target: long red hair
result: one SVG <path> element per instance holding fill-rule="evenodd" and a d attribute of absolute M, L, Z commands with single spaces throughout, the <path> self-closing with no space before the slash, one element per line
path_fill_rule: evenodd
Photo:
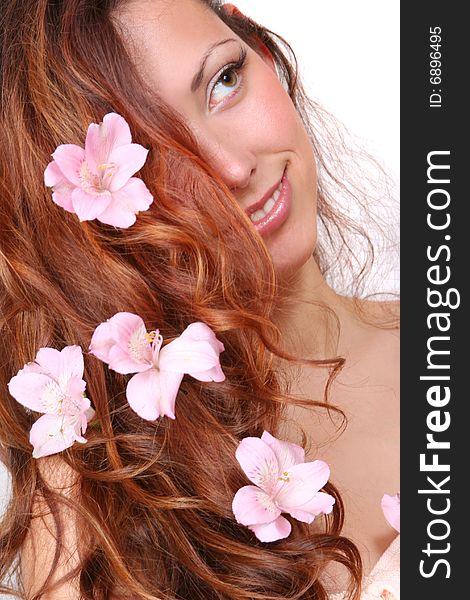
<path fill-rule="evenodd" d="M 0 171 L 0 299 L 2 343 L 0 347 L 0 457 L 12 476 L 12 497 L 0 526 L 0 582 L 13 570 L 29 529 L 35 497 L 44 498 L 55 520 L 57 545 L 50 577 L 59 563 L 64 524 L 59 510 L 61 503 L 76 511 L 80 539 L 80 564 L 70 575 L 79 575 L 81 596 L 89 600 L 108 597 L 176 600 L 245 599 L 327 599 L 321 576 L 330 560 L 344 564 L 350 575 L 350 597 L 359 596 L 361 565 L 357 548 L 341 535 L 343 512 L 340 496 L 330 482 L 325 489 L 337 499 L 333 512 L 310 527 L 295 521 L 289 538 L 269 545 L 258 542 L 247 528 L 237 524 L 231 510 L 233 495 L 246 481 L 234 456 L 238 442 L 246 436 L 260 436 L 265 429 L 276 436 L 285 404 L 294 402 L 281 375 L 273 367 L 273 357 L 296 360 L 280 350 L 280 335 L 271 317 L 281 295 L 269 252 L 248 218 L 218 176 L 206 165 L 188 128 L 139 78 L 111 19 L 117 0 L 11 0 L 3 2 L 0 23 L 1 142 Z M 94 328 L 120 310 L 140 314 L 150 329 L 158 328 L 166 340 L 180 334 L 191 321 L 207 322 L 225 346 L 221 359 L 226 379 L 223 383 L 204 383 L 184 377 L 177 399 L 177 420 L 144 421 L 129 408 L 125 396 L 126 378 L 109 370 L 92 355 L 84 355 L 87 393 L 97 414 L 87 430 L 87 443 L 66 449 L 61 456 L 79 476 L 79 503 L 48 488 L 32 455 L 28 432 L 38 415 L 26 410 L 8 394 L 7 381 L 44 346 L 59 348 L 76 343 L 86 350 Z M 83 144 L 86 127 L 114 110 L 130 124 L 133 140 L 151 150 L 140 175 L 156 199 L 148 211 L 139 214 L 136 225 L 120 231 L 95 221 L 83 223 L 51 202 L 51 193 L 43 184 L 43 173 L 53 150 L 61 143 Z M 248 19 L 223 13 L 216 2 L 206 2 L 250 46 L 262 41 L 274 57 L 296 107 L 302 112 L 302 89 L 295 70 L 270 32 Z M 320 218 L 340 225 L 324 194 L 320 194 Z M 317 363 L 335 372 L 343 361 L 334 358 Z M 32 600 L 39 600 L 49 587 L 50 578 Z M 307 404 L 323 406 L 323 398 Z"/>

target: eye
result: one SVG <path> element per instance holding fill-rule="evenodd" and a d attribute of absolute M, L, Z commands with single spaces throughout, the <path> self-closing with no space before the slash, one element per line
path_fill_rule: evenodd
<path fill-rule="evenodd" d="M 236 70 L 232 67 L 223 72 L 212 89 L 209 106 L 211 109 L 216 106 L 228 96 L 231 96 L 239 84 L 240 76 Z"/>
<path fill-rule="evenodd" d="M 245 65 L 246 51 L 242 50 L 241 54 L 238 61 L 224 66 L 221 72 L 216 76 L 214 85 L 211 88 L 209 99 L 209 109 L 212 110 L 225 101 L 226 98 L 231 97 L 240 91 L 243 82 L 243 78 L 241 72 Z"/>

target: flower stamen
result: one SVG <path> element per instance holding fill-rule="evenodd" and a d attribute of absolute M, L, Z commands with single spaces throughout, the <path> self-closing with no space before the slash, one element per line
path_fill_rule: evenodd
<path fill-rule="evenodd" d="M 156 331 L 146 332 L 146 338 L 150 344 L 152 344 L 156 336 Z"/>
<path fill-rule="evenodd" d="M 284 476 L 278 477 L 278 479 L 279 481 L 288 482 L 290 481 L 289 474 L 289 472 L 285 471 L 284 471 L 282 475 Z"/>

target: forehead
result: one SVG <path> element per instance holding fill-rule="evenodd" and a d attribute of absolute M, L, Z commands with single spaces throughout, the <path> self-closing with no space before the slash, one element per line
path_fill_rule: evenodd
<path fill-rule="evenodd" d="M 211 9 L 198 0 L 133 0 L 123 5 L 115 16 L 123 31 L 124 37 L 141 72 L 149 83 L 158 83 L 158 88 L 163 92 L 166 83 L 171 83 L 173 89 L 178 81 L 190 82 L 198 67 L 202 57 L 210 45 L 229 37 L 238 38 L 217 16 Z"/>

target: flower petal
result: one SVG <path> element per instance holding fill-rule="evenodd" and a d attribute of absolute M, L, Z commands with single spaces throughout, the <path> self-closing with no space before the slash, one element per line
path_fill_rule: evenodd
<path fill-rule="evenodd" d="M 53 411 L 44 405 L 42 394 L 44 388 L 54 383 L 50 376 L 45 374 L 34 372 L 25 369 L 21 369 L 8 383 L 9 393 L 21 404 L 34 411 L 41 412 L 56 412 L 57 408 Z"/>
<path fill-rule="evenodd" d="M 75 214 L 75 210 L 73 206 L 72 197 L 72 193 L 75 188 L 72 186 L 68 186 L 64 185 L 52 192 L 52 199 L 54 203 L 69 212 Z"/>
<path fill-rule="evenodd" d="M 400 532 L 400 497 L 398 493 L 394 496 L 384 494 L 381 501 L 381 506 L 385 517 L 388 522 L 396 531 Z"/>
<path fill-rule="evenodd" d="M 63 174 L 55 161 L 51 161 L 46 168 L 44 174 L 44 179 L 46 186 L 53 187 L 53 191 L 52 198 L 55 203 L 69 212 L 75 213 L 73 206 L 71 196 L 75 186 L 68 181 Z"/>
<path fill-rule="evenodd" d="M 335 503 L 334 497 L 323 492 L 318 492 L 311 500 L 300 507 L 296 509 L 291 508 L 288 511 L 290 515 L 300 521 L 308 523 L 313 522 L 314 518 L 321 513 L 328 514 L 332 512 L 333 506 Z"/>
<path fill-rule="evenodd" d="M 296 464 L 301 464 L 305 462 L 305 453 L 303 448 L 296 444 L 277 439 L 268 432 L 264 431 L 261 437 L 261 440 L 270 446 L 277 458 L 281 471 L 287 471 Z"/>
<path fill-rule="evenodd" d="M 212 381 L 217 382 L 221 382 L 225 380 L 225 375 L 220 365 L 217 365 L 212 368 L 201 372 L 191 372 L 190 375 L 195 379 L 199 381 L 208 382 Z"/>
<path fill-rule="evenodd" d="M 131 134 L 129 126 L 123 117 L 116 113 L 109 113 L 104 116 L 103 121 L 99 124 L 93 123 L 89 125 L 85 143 L 85 153 L 87 162 L 94 172 L 98 173 L 97 165 L 108 163 L 110 155 L 114 149 L 120 146 L 131 144 Z"/>
<path fill-rule="evenodd" d="M 209 326 L 202 322 L 194 322 L 187 326 L 186 329 L 182 332 L 181 337 L 188 338 L 197 341 L 207 341 L 213 348 L 215 352 L 219 353 L 225 350 L 223 343 L 219 341 L 213 331 Z"/>
<path fill-rule="evenodd" d="M 290 512 L 290 509 L 296 509 L 301 507 L 312 500 L 317 493 L 327 483 L 330 473 L 329 466 L 324 461 L 316 460 L 315 461 L 301 464 L 294 465 L 288 472 L 287 481 L 280 481 L 277 489 L 275 498 L 278 505 L 283 512 Z"/>
<path fill-rule="evenodd" d="M 159 403 L 160 407 L 160 415 L 165 415 L 171 418 L 175 419 L 175 404 L 180 385 L 184 374 L 167 372 L 162 370 L 160 372 L 160 384 L 161 394 Z"/>
<path fill-rule="evenodd" d="M 76 440 L 83 443 L 87 440 L 80 435 L 80 429 L 81 421 L 79 416 L 73 417 L 60 417 L 56 415 L 46 414 L 39 418 L 32 426 L 29 439 L 34 448 L 33 457 L 38 458 L 57 453 L 73 445 Z"/>
<path fill-rule="evenodd" d="M 95 330 L 92 336 L 89 348 L 90 353 L 97 357 L 102 361 L 108 364 L 109 362 L 109 353 L 112 347 L 115 343 L 112 333 L 112 327 L 109 321 L 100 324 Z"/>
<path fill-rule="evenodd" d="M 260 541 L 265 542 L 273 542 L 288 537 L 292 528 L 290 523 L 286 518 L 279 516 L 276 520 L 270 523 L 264 524 L 250 525 L 249 527 Z"/>
<path fill-rule="evenodd" d="M 83 379 L 73 376 L 68 381 L 64 391 L 65 397 L 62 402 L 60 414 L 72 416 L 86 411 L 90 406 L 90 400 L 83 396 L 86 388 L 86 383 Z"/>
<path fill-rule="evenodd" d="M 258 487 L 249 485 L 239 489 L 235 495 L 232 502 L 232 510 L 238 523 L 245 525 L 250 525 L 264 523 L 269 523 L 276 519 L 282 513 L 273 502 L 269 495 Z"/>
<path fill-rule="evenodd" d="M 132 143 L 117 147 L 113 149 L 109 156 L 109 163 L 115 165 L 114 170 L 107 187 L 113 193 L 123 187 L 135 173 L 141 169 L 145 162 L 149 151 L 139 144 Z"/>
<path fill-rule="evenodd" d="M 223 343 L 219 340 L 217 338 L 212 329 L 202 322 L 195 322 L 186 327 L 180 337 L 181 338 L 199 342 L 207 342 L 213 350 L 217 357 L 225 350 Z M 213 367 L 199 372 L 197 371 L 191 371 L 189 374 L 196 379 L 200 381 L 213 381 L 220 382 L 225 380 L 225 376 L 220 365 L 219 359 L 217 359 L 217 364 Z"/>
<path fill-rule="evenodd" d="M 53 348 L 43 347 L 38 350 L 35 358 L 35 362 L 39 367 L 41 373 L 48 375 L 53 378 L 57 380 L 60 374 L 60 351 Z"/>
<path fill-rule="evenodd" d="M 78 216 L 81 221 L 93 220 L 96 218 L 107 208 L 111 201 L 111 194 L 108 192 L 100 194 L 92 195 L 77 187 L 72 191 L 72 202 L 74 211 Z"/>
<path fill-rule="evenodd" d="M 83 148 L 73 144 L 63 144 L 58 146 L 52 155 L 64 177 L 75 186 L 79 187 L 81 185 L 80 172 L 81 165 L 85 159 L 85 152 Z"/>
<path fill-rule="evenodd" d="M 137 373 L 146 371 L 152 367 L 150 363 L 143 362 L 136 359 L 130 354 L 129 350 L 124 350 L 116 344 L 110 349 L 109 358 L 109 368 L 121 374 L 126 374 Z"/>
<path fill-rule="evenodd" d="M 104 212 L 99 215 L 99 220 L 104 223 L 118 227 L 125 228 L 130 227 L 135 221 L 138 212 L 147 210 L 153 201 L 153 197 L 142 180 L 138 178 L 132 177 L 122 188 L 112 193 L 112 198 L 111 202 Z"/>
<path fill-rule="evenodd" d="M 252 483 L 256 484 L 268 494 L 272 495 L 277 485 L 279 473 L 279 467 L 277 459 L 271 448 L 260 439 L 255 437 L 246 437 L 240 443 L 236 451 L 236 458 L 245 473 Z"/>
<path fill-rule="evenodd" d="M 175 381 L 173 380 L 169 386 L 167 379 L 165 382 L 165 375 L 153 368 L 133 376 L 127 386 L 126 394 L 130 407 L 140 416 L 144 419 L 151 421 L 155 420 L 159 417 L 165 415 L 173 419 L 175 418 L 174 411 L 174 406 L 177 390 L 183 376 L 177 376 L 179 382 L 175 392 Z M 172 394 L 169 394 L 169 387 Z"/>
<path fill-rule="evenodd" d="M 59 384 L 64 383 L 73 377 L 83 378 L 84 362 L 81 347 L 74 345 L 65 347 L 60 351 L 49 347 L 40 348 L 36 356 L 35 361 L 42 369 L 56 379 Z"/>
<path fill-rule="evenodd" d="M 25 365 L 21 371 L 22 372 L 45 374 L 48 375 L 48 373 L 44 373 L 44 370 L 35 362 L 30 362 Z"/>
<path fill-rule="evenodd" d="M 44 174 L 44 182 L 47 187 L 53 187 L 67 180 L 61 170 L 56 161 L 51 161 L 46 167 Z"/>
<path fill-rule="evenodd" d="M 185 373 L 197 378 L 204 377 L 207 381 L 207 372 L 213 373 L 218 377 L 217 381 L 222 381 L 219 370 L 213 371 L 214 367 L 220 367 L 219 356 L 219 350 L 214 349 L 213 342 L 206 340 L 197 340 L 183 334 L 174 340 L 161 349 L 158 361 L 160 368 L 166 371 Z"/>
<path fill-rule="evenodd" d="M 143 320 L 139 316 L 132 313 L 124 312 L 116 313 L 109 321 L 111 334 L 116 343 L 110 347 L 108 357 L 110 368 L 120 373 L 125 374 L 147 371 L 152 365 L 152 346 Z"/>

